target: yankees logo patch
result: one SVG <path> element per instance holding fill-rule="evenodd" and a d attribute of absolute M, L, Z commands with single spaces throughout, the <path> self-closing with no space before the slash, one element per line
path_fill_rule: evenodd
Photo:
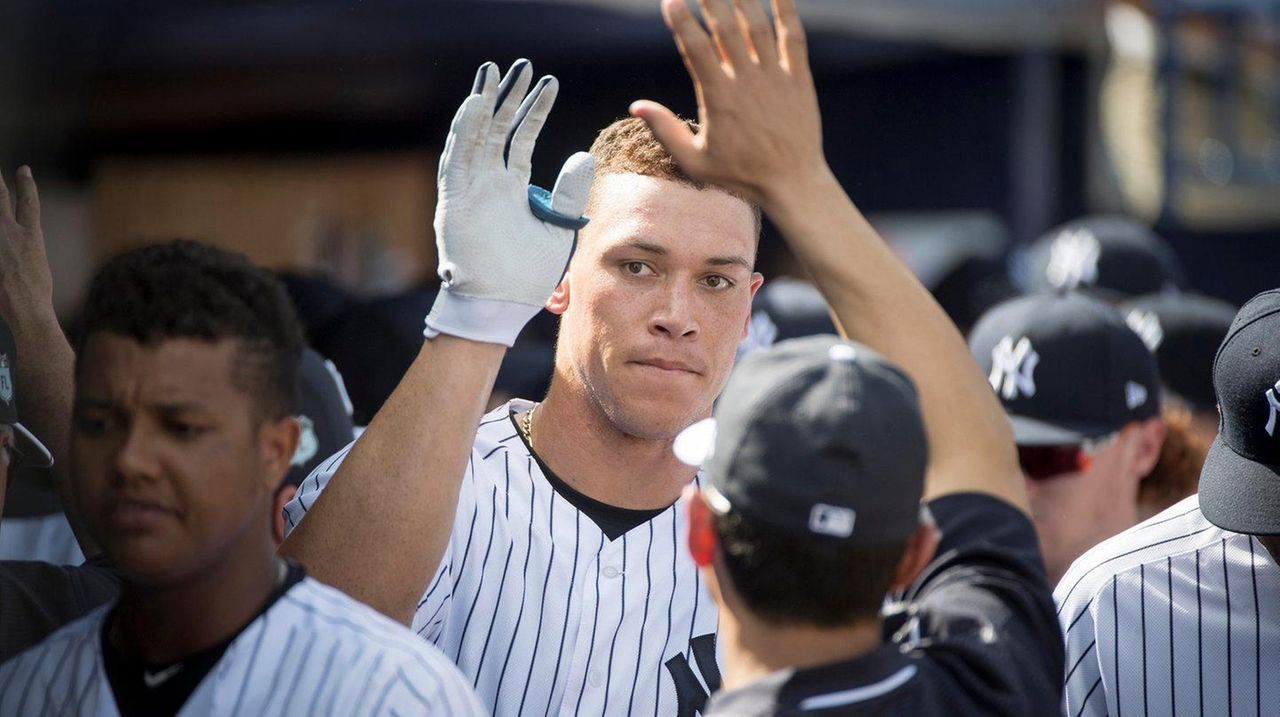
<path fill-rule="evenodd" d="M 1072 288 L 1084 284 L 1088 285 L 1096 283 L 1098 278 L 1098 263 L 1102 249 L 1094 233 L 1087 229 L 1066 230 L 1056 238 L 1050 248 L 1050 255 L 1046 270 L 1046 279 L 1050 285 L 1060 288 Z"/>
<path fill-rule="evenodd" d="M 1135 308 L 1126 315 L 1126 323 L 1142 340 L 1145 345 L 1153 352 L 1157 350 L 1163 341 L 1164 337 L 1163 328 L 1157 315 L 1153 312 Z"/>
<path fill-rule="evenodd" d="M 6 354 L 0 354 L 0 400 L 7 404 L 11 403 L 13 396 L 13 385 L 9 360 Z"/>
<path fill-rule="evenodd" d="M 1006 336 L 992 348 L 992 367 L 989 377 L 989 381 L 993 389 L 1005 400 L 1014 400 L 1020 396 L 1031 397 L 1036 393 L 1034 371 L 1040 360 L 1028 337 L 1022 337 L 1015 343 L 1012 337 Z"/>
<path fill-rule="evenodd" d="M 1277 419 L 1277 414 L 1280 409 L 1280 397 L 1277 396 L 1277 391 L 1280 391 L 1280 380 L 1276 384 L 1265 392 L 1265 398 L 1268 404 L 1269 412 L 1267 423 L 1265 424 L 1264 428 L 1268 436 L 1274 437 Z"/>

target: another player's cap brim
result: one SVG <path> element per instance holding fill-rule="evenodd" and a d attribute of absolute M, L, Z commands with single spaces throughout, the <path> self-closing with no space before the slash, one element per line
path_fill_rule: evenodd
<path fill-rule="evenodd" d="M 1234 532 L 1255 535 L 1280 535 L 1280 466 L 1262 463 L 1245 458 L 1230 447 L 1220 435 L 1213 442 L 1204 462 L 1199 484 L 1199 504 L 1204 517 L 1218 527 Z"/>
<path fill-rule="evenodd" d="M 53 464 L 53 458 L 49 450 L 27 429 L 20 423 L 14 423 L 13 426 L 17 439 L 21 444 L 24 457 L 23 466 L 34 468 L 50 468 Z"/>
<path fill-rule="evenodd" d="M 1115 428 L 1092 423 L 1086 424 L 1052 424 L 1039 419 L 1009 414 L 1009 419 L 1013 428 L 1015 443 L 1021 446 L 1046 446 L 1079 444 L 1114 433 Z"/>

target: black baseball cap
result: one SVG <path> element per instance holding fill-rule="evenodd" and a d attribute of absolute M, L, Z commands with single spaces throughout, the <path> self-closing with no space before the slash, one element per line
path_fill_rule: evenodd
<path fill-rule="evenodd" d="M 1197 294 L 1165 292 L 1136 298 L 1123 303 L 1119 307 L 1128 324 L 1156 355 L 1160 376 L 1165 388 L 1195 412 L 1216 412 L 1212 378 L 1214 357 L 1236 314 L 1238 308 L 1229 303 Z"/>
<path fill-rule="evenodd" d="M 735 369 L 715 407 L 715 417 L 693 424 L 676 438 L 674 450 L 682 462 L 702 466 L 705 478 L 702 489 L 710 507 L 719 513 L 736 512 L 753 524 L 771 528 L 822 549 L 843 545 L 874 546 L 906 539 L 917 526 L 928 455 L 927 440 L 914 385 L 905 373 L 866 347 L 830 336 L 817 336 L 785 341 L 746 357 Z"/>
<path fill-rule="evenodd" d="M 0 319 L 0 424 L 10 424 L 13 428 L 18 446 L 24 457 L 21 467 L 36 468 L 47 468 L 53 465 L 53 458 L 48 449 L 27 429 L 19 422 L 14 377 L 16 373 L 17 357 L 17 349 L 16 342 L 6 322 Z"/>
<path fill-rule="evenodd" d="M 1117 310 L 1102 301 L 1077 292 L 1057 292 L 1016 298 L 993 307 L 975 326 L 969 338 L 970 350 L 991 383 L 1012 422 L 1016 443 L 1026 446 L 1078 444 L 1114 433 L 1130 422 L 1159 415 L 1160 389 L 1155 358 Z"/>
<path fill-rule="evenodd" d="M 1077 289 L 1111 300 L 1179 288 L 1185 284 L 1183 268 L 1172 248 L 1149 228 L 1123 216 L 1102 215 L 1085 217 L 1060 225 L 1040 237 L 1027 249 L 1014 273 L 1027 292 L 1041 292 L 1062 289 Z"/>
<path fill-rule="evenodd" d="M 352 417 L 352 406 L 341 377 L 334 364 L 309 347 L 304 352 L 299 379 L 299 402 L 295 416 L 301 427 L 300 439 L 284 482 L 287 485 L 299 485 L 318 464 L 354 440 L 354 427 Z"/>
<path fill-rule="evenodd" d="M 783 276 L 765 283 L 757 293 L 753 301 L 753 312 L 764 312 L 777 329 L 776 341 L 815 335 L 834 334 L 835 328 L 827 303 L 813 284 L 805 280 Z"/>
<path fill-rule="evenodd" d="M 1255 296 L 1239 310 L 1213 362 L 1213 383 L 1220 412 L 1219 434 L 1211 446 L 1202 470 L 1199 487 L 1199 503 L 1205 518 L 1217 526 L 1234 532 L 1259 535 L 1280 535 L 1280 290 L 1271 290 Z"/>

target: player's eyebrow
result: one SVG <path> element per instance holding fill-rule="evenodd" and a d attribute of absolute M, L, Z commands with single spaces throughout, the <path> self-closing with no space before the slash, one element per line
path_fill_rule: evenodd
<path fill-rule="evenodd" d="M 733 255 L 725 255 L 723 256 L 715 256 L 707 258 L 704 263 L 710 266 L 739 266 L 748 271 L 752 271 L 752 264 L 744 257 Z M 669 250 L 662 246 L 641 240 L 633 240 L 626 242 L 625 246 L 658 256 L 669 256 Z"/>

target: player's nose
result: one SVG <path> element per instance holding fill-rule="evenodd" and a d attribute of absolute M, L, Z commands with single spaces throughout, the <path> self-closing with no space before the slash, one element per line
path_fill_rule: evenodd
<path fill-rule="evenodd" d="M 699 328 L 694 304 L 695 298 L 692 291 L 680 282 L 673 282 L 662 292 L 662 296 L 650 319 L 649 328 L 651 333 L 674 338 L 691 338 L 697 335 Z"/>

